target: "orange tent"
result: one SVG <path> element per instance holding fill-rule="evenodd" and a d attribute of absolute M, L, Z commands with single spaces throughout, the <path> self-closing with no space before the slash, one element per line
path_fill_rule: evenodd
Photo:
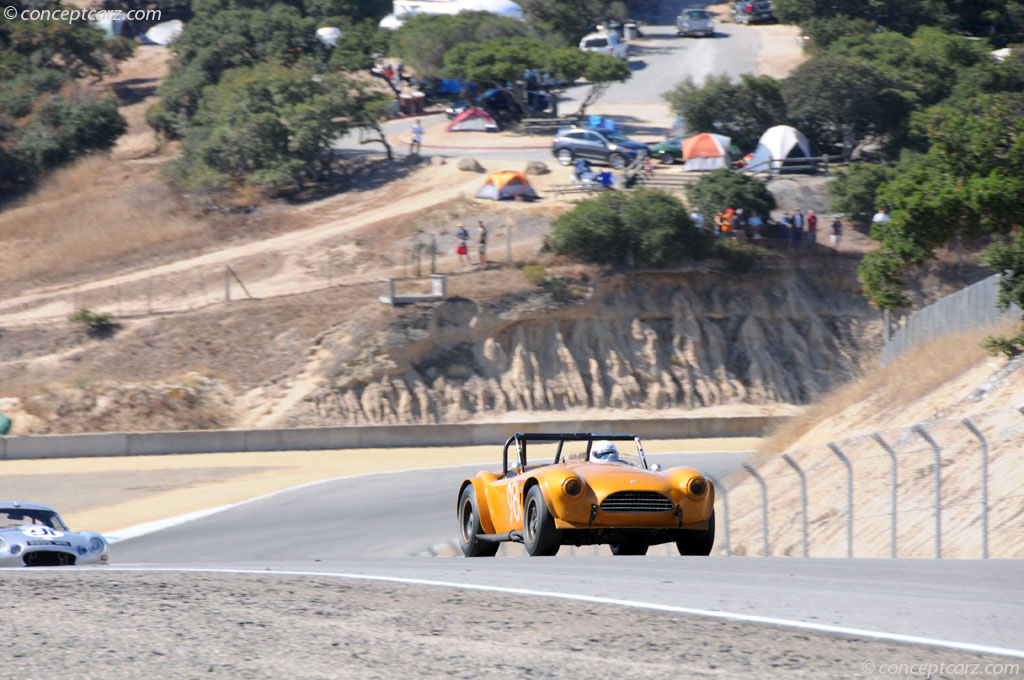
<path fill-rule="evenodd" d="M 490 175 L 486 182 L 477 194 L 477 198 L 486 198 L 497 200 L 519 196 L 530 198 L 537 198 L 536 194 L 525 175 L 521 172 L 511 171 L 500 171 Z"/>
<path fill-rule="evenodd" d="M 729 137 L 708 133 L 701 133 L 682 140 L 682 156 L 685 170 L 710 170 L 731 167 L 731 160 L 729 152 L 731 141 Z"/>

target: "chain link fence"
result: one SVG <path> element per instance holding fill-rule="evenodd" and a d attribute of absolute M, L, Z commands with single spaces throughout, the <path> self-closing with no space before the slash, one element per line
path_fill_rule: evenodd
<path fill-rule="evenodd" d="M 900 328 L 887 337 L 882 352 L 881 364 L 885 367 L 916 344 L 948 333 L 964 331 L 986 326 L 1001 321 L 1021 317 L 1022 311 L 1014 304 L 1004 311 L 997 308 L 1000 276 L 996 274 L 969 286 L 911 314 L 904 319 Z"/>

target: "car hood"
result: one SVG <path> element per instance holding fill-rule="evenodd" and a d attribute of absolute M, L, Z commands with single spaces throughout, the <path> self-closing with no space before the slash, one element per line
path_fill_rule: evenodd
<path fill-rule="evenodd" d="M 88 540 L 79 534 L 61 530 L 50 529 L 36 525 L 24 525 L 13 528 L 7 528 L 0 530 L 0 538 L 7 543 L 16 543 L 28 546 L 35 546 L 50 545 L 58 547 L 67 547 L 85 545 Z"/>
<path fill-rule="evenodd" d="M 637 151 L 644 151 L 649 150 L 648 145 L 641 142 L 631 141 L 626 141 L 628 142 L 615 143 L 619 146 L 629 149 Z"/>
<path fill-rule="evenodd" d="M 671 483 L 663 474 L 619 464 L 587 463 L 570 466 L 572 471 L 582 478 L 594 491 L 598 497 L 602 498 L 615 491 L 653 491 L 668 495 L 672 489 Z"/>

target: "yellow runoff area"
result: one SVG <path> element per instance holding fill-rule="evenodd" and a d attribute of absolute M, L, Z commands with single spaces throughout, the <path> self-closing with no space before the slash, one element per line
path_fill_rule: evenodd
<path fill-rule="evenodd" d="M 178 487 L 157 491 L 104 506 L 102 498 L 76 499 L 75 506 L 87 508 L 66 514 L 56 507 L 72 529 L 105 532 L 233 503 L 313 481 L 378 472 L 479 463 L 486 470 L 500 460 L 501 447 L 485 446 L 331 450 L 327 451 L 290 451 L 18 460 L 0 461 L 0 475 L 12 481 L 11 477 L 21 475 L 37 478 L 56 475 L 136 474 L 150 479 L 164 470 L 188 471 L 185 481 L 178 475 Z M 699 451 L 739 451 L 756 449 L 762 439 L 750 437 L 645 441 L 643 446 L 648 453 Z M 103 495 L 92 484 L 69 493 Z M 244 468 L 235 476 L 223 474 L 224 468 Z M 217 470 L 219 474 L 203 476 L 203 469 Z M 467 477 L 476 471 L 467 469 Z"/>

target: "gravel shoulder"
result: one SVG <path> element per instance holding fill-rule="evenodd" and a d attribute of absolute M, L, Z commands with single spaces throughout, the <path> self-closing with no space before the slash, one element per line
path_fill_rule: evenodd
<path fill-rule="evenodd" d="M 32 625 L 12 628 L 0 644 L 0 656 L 20 680 L 63 678 L 229 678 L 233 680 L 273 678 L 547 678 L 659 678 L 683 675 L 695 678 L 822 678 L 866 678 L 886 664 L 948 664 L 950 672 L 932 672 L 931 678 L 968 677 L 971 664 L 1014 664 L 1017 660 L 827 634 L 588 603 L 430 587 L 361 582 L 320 576 L 142 573 L 66 570 L 58 575 L 51 571 L 4 571 L 0 576 L 0 600 L 9 616 L 32 611 Z"/>

